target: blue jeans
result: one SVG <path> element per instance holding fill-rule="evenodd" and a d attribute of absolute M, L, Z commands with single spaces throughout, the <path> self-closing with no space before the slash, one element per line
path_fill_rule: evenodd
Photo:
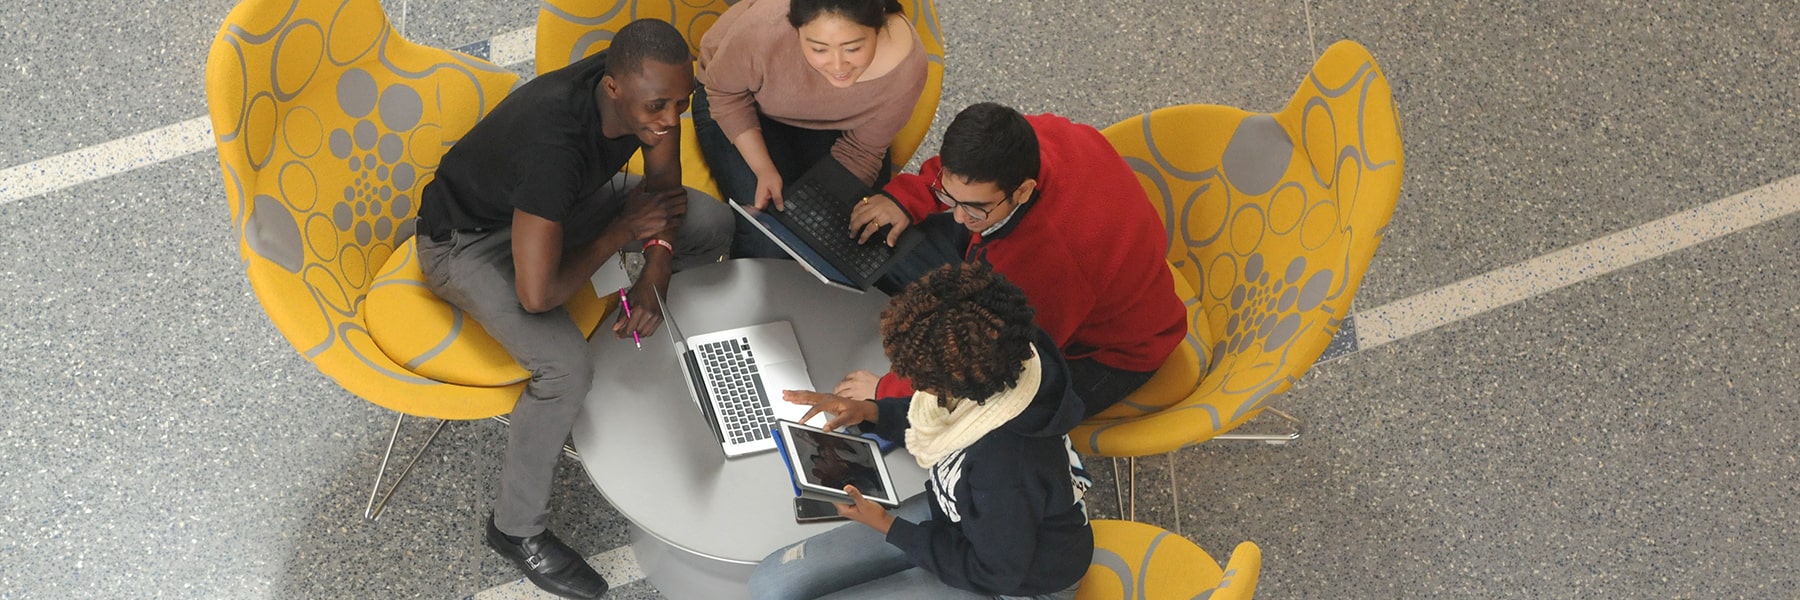
<path fill-rule="evenodd" d="M 1141 372 L 1115 368 L 1089 358 L 1068 360 L 1072 388 L 1084 403 L 1084 418 L 1090 418 L 1116 404 L 1148 382 L 1156 372 Z"/>
<path fill-rule="evenodd" d="M 958 599 L 1011 599 L 1024 597 L 990 596 L 950 587 L 933 574 L 915 566 L 900 549 L 886 542 L 883 536 L 867 526 L 852 522 L 774 552 L 764 559 L 748 581 L 752 597 L 758 600 L 790 600 L 917 599 L 921 600 Z M 931 519 L 928 495 L 922 493 L 908 499 L 892 512 L 895 517 L 917 523 Z M 1030 597 L 1034 600 L 1072 600 L 1075 595 L 1074 587 L 1059 593 Z"/>

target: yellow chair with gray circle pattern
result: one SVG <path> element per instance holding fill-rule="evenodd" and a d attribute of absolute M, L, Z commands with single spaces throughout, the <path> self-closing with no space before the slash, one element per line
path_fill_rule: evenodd
<path fill-rule="evenodd" d="M 1398 119 L 1388 80 L 1364 46 L 1341 40 L 1323 54 L 1284 109 L 1267 115 L 1213 104 L 1166 107 L 1113 125 L 1102 131 L 1133 168 L 1165 223 L 1169 246 L 1168 262 L 1189 312 L 1187 344 L 1169 358 L 1146 387 L 1077 428 L 1071 436 L 1080 452 L 1116 457 L 1159 455 L 1214 438 L 1240 437 L 1278 442 L 1298 437 L 1298 422 L 1291 434 L 1248 436 L 1227 433 L 1265 410 L 1319 359 L 1350 312 L 1351 302 L 1398 200 L 1404 162 Z"/>
<path fill-rule="evenodd" d="M 945 70 L 945 56 L 944 41 L 933 0 L 902 0 L 904 14 L 912 23 L 928 56 L 926 85 L 907 124 L 898 132 L 890 145 L 892 169 L 894 173 L 900 173 L 916 153 L 933 122 L 940 102 Z"/>
<path fill-rule="evenodd" d="M 1095 550 L 1091 566 L 1078 587 L 1077 600 L 1248 600 L 1253 597 L 1259 578 L 1262 559 L 1260 547 L 1250 541 L 1242 542 L 1234 550 L 1223 570 L 1209 554 L 1188 539 L 1154 526 L 1130 521 L 1096 520 L 1092 523 L 1095 536 Z"/>
<path fill-rule="evenodd" d="M 308 360 L 347 391 L 386 409 L 405 415 L 444 419 L 481 419 L 509 413 L 529 375 L 475 322 L 425 289 L 413 246 L 414 220 L 423 186 L 433 175 L 442 154 L 510 91 L 518 77 L 483 60 L 406 41 L 390 25 L 379 0 L 244 0 L 228 14 L 211 48 L 206 73 L 208 105 L 238 246 L 252 289 L 278 331 Z M 592 333 L 610 307 L 590 289 L 566 305 L 581 327 Z M 378 515 L 373 498 L 365 516 Z"/>
<path fill-rule="evenodd" d="M 670 22 L 682 33 L 694 55 L 698 55 L 701 37 L 733 2 L 722 0 L 540 0 L 535 53 L 537 73 L 542 74 L 565 66 L 608 47 L 617 30 L 637 19 L 652 18 Z M 894 173 L 900 172 L 916 152 L 933 122 L 941 93 L 944 73 L 943 41 L 933 0 L 902 0 L 903 12 L 913 24 L 928 55 L 927 82 L 912 116 L 890 145 Z M 683 116 L 681 133 L 683 181 L 685 186 L 717 199 L 722 196 L 701 155 L 690 118 Z M 626 171 L 642 174 L 641 158 L 634 158 Z"/>

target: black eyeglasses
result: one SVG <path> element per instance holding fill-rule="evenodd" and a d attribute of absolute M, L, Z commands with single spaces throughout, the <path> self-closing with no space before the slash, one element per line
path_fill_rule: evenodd
<path fill-rule="evenodd" d="M 939 171 L 936 181 L 929 187 L 938 201 L 953 211 L 959 207 L 966 211 L 969 217 L 976 221 L 985 220 L 989 214 L 991 207 L 960 201 L 951 196 L 943 187 L 942 179 L 943 171 Z"/>

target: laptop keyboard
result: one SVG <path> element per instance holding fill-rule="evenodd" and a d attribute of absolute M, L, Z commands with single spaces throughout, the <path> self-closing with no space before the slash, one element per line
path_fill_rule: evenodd
<path fill-rule="evenodd" d="M 727 443 L 744 443 L 768 438 L 774 417 L 749 344 L 748 337 L 702 344 L 698 348 L 698 361 L 704 364 L 716 412 L 723 435 Z"/>
<path fill-rule="evenodd" d="M 816 240 L 815 249 L 824 255 L 838 259 L 838 267 L 859 282 L 869 280 L 888 258 L 892 250 L 882 243 L 859 244 L 847 234 L 852 205 L 831 198 L 818 183 L 803 179 L 784 192 L 785 212 L 787 220 Z"/>

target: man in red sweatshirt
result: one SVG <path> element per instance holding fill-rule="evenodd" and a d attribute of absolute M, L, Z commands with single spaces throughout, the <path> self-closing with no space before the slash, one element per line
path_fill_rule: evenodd
<path fill-rule="evenodd" d="M 1049 334 L 1068 358 L 1073 386 L 1091 416 L 1109 407 L 1142 386 L 1182 340 L 1186 330 L 1185 312 L 1165 263 L 1167 244 L 1164 226 L 1129 166 L 1097 129 L 1051 114 L 1028 116 L 996 103 L 979 103 L 962 110 L 946 130 L 939 156 L 925 160 L 918 174 L 899 174 L 877 195 L 860 202 L 850 218 L 851 235 L 865 241 L 886 225 L 890 246 L 904 229 L 916 224 L 928 239 L 890 275 L 888 288 L 897 289 L 936 265 L 958 260 L 985 263 L 1023 290 L 1036 313 L 1036 323 Z M 894 396 L 909 385 L 891 374 L 879 378 L 867 372 L 848 377 L 837 391 L 860 399 Z"/>

